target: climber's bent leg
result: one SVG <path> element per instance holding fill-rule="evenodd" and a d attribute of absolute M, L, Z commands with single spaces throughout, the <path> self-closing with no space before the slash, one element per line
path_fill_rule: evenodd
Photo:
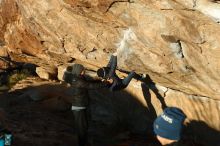
<path fill-rule="evenodd" d="M 117 65 L 117 56 L 114 56 L 112 55 L 108 64 L 107 67 L 111 68 L 110 69 L 107 77 L 110 78 L 114 75 Z"/>

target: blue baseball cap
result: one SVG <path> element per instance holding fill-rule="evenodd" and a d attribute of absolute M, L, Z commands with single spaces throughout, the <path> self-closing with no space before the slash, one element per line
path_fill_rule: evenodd
<path fill-rule="evenodd" d="M 165 138 L 172 140 L 180 140 L 183 127 L 183 123 L 186 117 L 186 116 L 181 109 L 174 107 L 169 107 L 164 110 L 164 112 L 159 116 L 158 116 L 154 122 L 154 133 L 159 136 Z"/>

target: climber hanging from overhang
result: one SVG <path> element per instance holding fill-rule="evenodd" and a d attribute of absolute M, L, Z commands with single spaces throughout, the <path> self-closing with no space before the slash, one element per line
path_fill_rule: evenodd
<path fill-rule="evenodd" d="M 130 82 L 131 81 L 134 76 L 135 78 L 136 73 L 133 71 L 129 73 L 127 77 L 123 79 L 119 78 L 117 74 L 114 72 L 116 72 L 117 64 L 117 56 L 112 55 L 109 62 L 106 67 L 99 68 L 97 71 L 97 75 L 102 78 L 106 80 L 111 83 L 110 88 L 109 86 L 110 91 L 116 91 L 121 90 L 127 87 Z"/>
<path fill-rule="evenodd" d="M 100 68 L 97 72 L 98 76 L 103 78 L 105 80 L 103 81 L 89 81 L 85 79 L 84 72 L 85 68 L 80 64 L 75 64 L 71 66 L 67 67 L 67 68 L 64 74 L 63 78 L 65 82 L 70 84 L 73 89 L 73 91 L 72 110 L 74 115 L 74 119 L 75 125 L 77 131 L 78 139 L 79 146 L 85 146 L 87 143 L 87 133 L 88 127 L 87 112 L 87 108 L 89 104 L 89 97 L 88 90 L 91 89 L 109 88 L 112 91 L 117 91 L 123 89 L 127 87 L 131 80 L 136 74 L 135 72 L 131 72 L 127 77 L 123 79 L 119 78 L 115 72 L 116 71 L 117 63 L 117 57 L 113 55 L 112 55 L 107 67 Z M 110 83 L 110 80 L 112 80 L 112 83 Z"/>

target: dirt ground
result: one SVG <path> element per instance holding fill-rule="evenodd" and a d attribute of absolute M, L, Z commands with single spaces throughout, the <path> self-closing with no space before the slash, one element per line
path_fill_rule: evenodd
<path fill-rule="evenodd" d="M 14 137 L 13 141 L 13 145 L 18 146 L 73 146 L 77 146 L 77 142 L 73 123 L 73 119 L 71 111 L 67 110 L 57 110 L 51 107 L 50 102 L 45 101 L 35 102 L 27 98 L 21 100 L 18 98 L 22 92 L 15 91 L 10 93 L 6 92 L 0 94 L 0 119 L 3 125 L 12 132 Z M 122 130 L 118 130 L 118 133 L 112 133 L 111 129 L 113 127 L 107 128 L 103 127 L 93 119 L 90 121 L 89 136 L 90 142 L 95 146 L 158 146 L 160 145 L 155 139 L 152 135 L 144 134 L 135 134 L 131 132 L 127 129 Z M 200 145 L 188 140 L 186 140 L 183 142 L 185 146 L 202 146 Z M 94 119 L 103 118 L 107 118 L 103 116 Z M 93 109 L 92 112 L 96 112 Z M 90 102 L 92 103 L 96 101 Z"/>
<path fill-rule="evenodd" d="M 12 93 L 1 93 L 0 98 L 1 103 L 0 104 L 0 119 L 5 128 L 9 129 L 13 134 L 14 138 L 13 141 L 13 145 L 18 146 L 40 146 L 44 145 L 51 146 L 61 146 L 65 145 L 68 146 L 72 145 L 77 146 L 77 141 L 76 136 L 74 131 L 73 118 L 71 111 L 65 110 L 67 111 L 61 111 L 52 109 L 45 106 L 45 102 L 34 102 L 27 99 L 24 103 L 24 100 L 20 101 L 15 99 L 20 93 L 14 92 Z M 146 138 L 139 136 L 132 135 L 127 131 L 123 131 L 125 132 L 121 132 L 113 138 L 106 139 L 106 137 L 103 137 L 96 142 L 92 142 L 96 145 L 100 145 L 119 146 L 130 146 L 135 144 L 137 146 L 145 144 L 150 146 L 154 144 L 155 146 L 159 144 L 152 139 L 147 141 L 146 142 Z M 95 128 L 90 128 L 90 134 L 91 136 Z M 93 123 L 93 126 L 97 125 Z M 105 134 L 109 133 L 102 133 Z"/>

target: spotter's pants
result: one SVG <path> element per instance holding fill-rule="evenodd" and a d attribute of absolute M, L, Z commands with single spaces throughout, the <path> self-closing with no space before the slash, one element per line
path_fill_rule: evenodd
<path fill-rule="evenodd" d="M 75 126 L 78 139 L 78 146 L 85 146 L 87 143 L 87 137 L 88 125 L 87 116 L 86 109 L 74 110 L 72 109 L 74 117 L 74 124 Z"/>

